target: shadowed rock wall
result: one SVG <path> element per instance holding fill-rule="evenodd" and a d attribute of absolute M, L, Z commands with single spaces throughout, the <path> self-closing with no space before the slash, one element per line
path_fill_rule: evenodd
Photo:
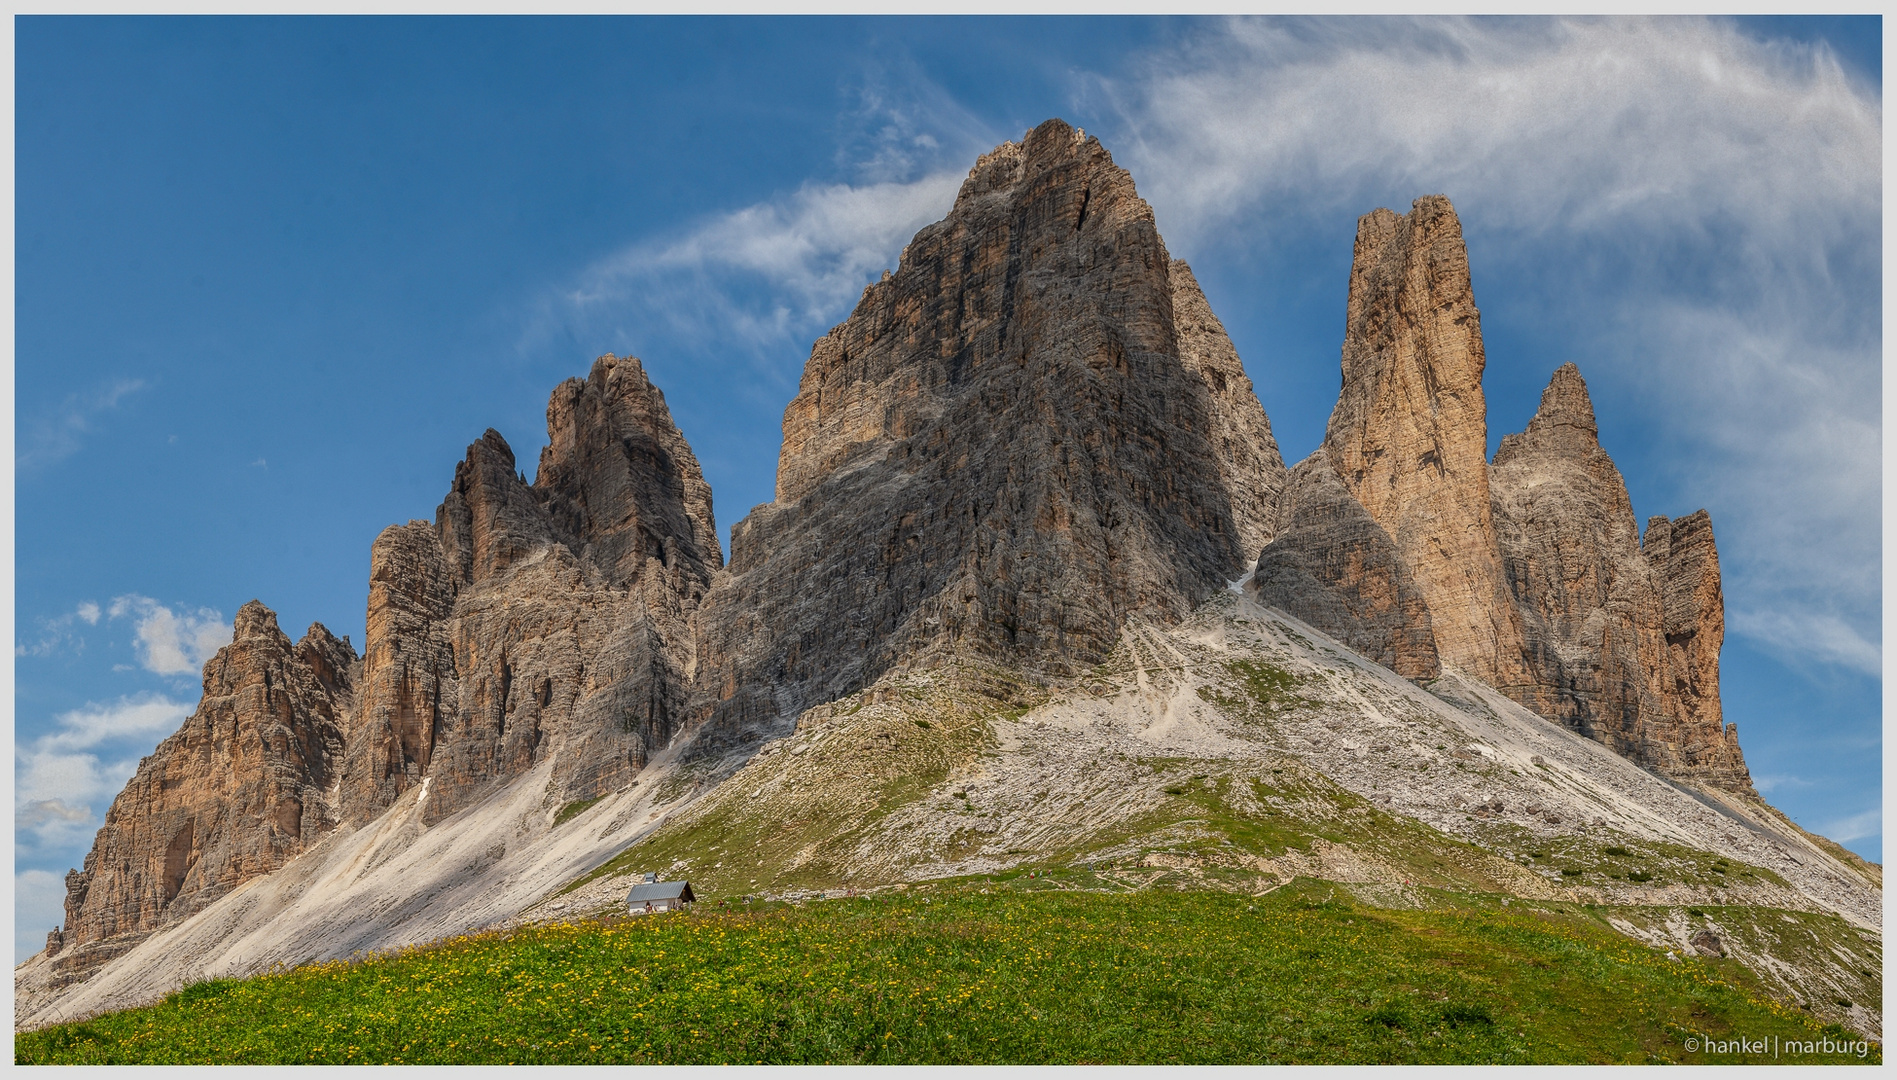
<path fill-rule="evenodd" d="M 1346 490 L 1322 447 L 1292 470 L 1281 499 L 1275 539 L 1262 551 L 1247 587 L 1261 602 L 1279 608 L 1409 679 L 1430 680 L 1441 674 L 1428 607 L 1388 534 Z"/>
<path fill-rule="evenodd" d="M 985 660 L 1039 678 L 1070 676 L 1104 659 L 1128 618 L 1177 619 L 1255 559 L 1283 469 L 1262 410 L 1189 272 L 1169 259 L 1148 206 L 1099 142 L 1055 119 L 979 159 L 947 217 L 916 234 L 893 275 L 868 287 L 851 317 L 816 343 L 785 419 L 775 502 L 758 508 L 734 530 L 731 568 L 700 612 L 702 670 L 712 745 L 771 729 L 804 708 L 855 690 L 895 667 L 935 665 L 951 655 Z"/>

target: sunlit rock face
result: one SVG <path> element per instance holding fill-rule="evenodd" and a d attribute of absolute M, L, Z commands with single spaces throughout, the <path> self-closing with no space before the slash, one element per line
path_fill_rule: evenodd
<path fill-rule="evenodd" d="M 954 656 L 1000 665 L 1031 679 L 1068 677 L 1104 660 L 1130 618 L 1174 621 L 1247 567 L 1266 537 L 1283 470 L 1267 421 L 1226 337 L 1185 267 L 1170 260 L 1148 207 L 1099 141 L 1055 119 L 979 159 L 946 217 L 915 235 L 892 276 L 868 287 L 852 315 L 815 344 L 785 419 L 775 502 L 757 508 L 734 530 L 731 566 L 699 614 L 707 747 L 743 740 L 898 668 L 935 666 Z"/>
<path fill-rule="evenodd" d="M 353 713 L 341 804 L 351 821 L 368 821 L 426 779 L 424 817 L 436 821 L 470 804 L 484 792 L 552 758 L 559 797 L 580 801 L 624 786 L 683 725 L 693 657 L 690 619 L 721 563 L 709 493 L 694 456 L 637 359 L 608 356 L 597 361 L 587 379 L 570 379 L 554 390 L 548 409 L 549 440 L 532 485 L 523 480 L 507 442 L 492 429 L 470 447 L 434 520 L 389 528 L 373 547 L 367 645 L 360 707 Z"/>
<path fill-rule="evenodd" d="M 1446 197 L 1425 195 L 1404 216 L 1382 208 L 1360 218 L 1351 271 L 1342 357 L 1342 391 L 1325 433 L 1324 449 L 1346 488 L 1388 534 L 1428 606 L 1435 645 L 1442 660 L 1503 690 L 1520 690 L 1531 681 L 1522 659 L 1522 633 L 1496 542 L 1488 483 L 1486 407 L 1481 381 L 1486 361 L 1460 222 Z"/>
<path fill-rule="evenodd" d="M 66 924 L 57 939 L 62 977 L 76 979 L 134 946 L 155 930 L 187 918 L 251 878 L 272 872 L 324 837 L 338 822 L 335 785 L 343 756 L 342 719 L 352 702 L 357 660 L 350 646 L 317 623 L 295 644 L 279 630 L 274 612 L 253 599 L 234 618 L 234 639 L 204 666 L 202 698 L 192 716 L 145 759 L 110 808 L 82 868 L 67 874 Z"/>

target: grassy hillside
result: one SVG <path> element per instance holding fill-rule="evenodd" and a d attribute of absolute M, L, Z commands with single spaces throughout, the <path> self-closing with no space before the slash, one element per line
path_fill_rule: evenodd
<path fill-rule="evenodd" d="M 1674 960 L 1611 932 L 1568 904 L 1498 906 L 1448 893 L 1428 893 L 1429 910 L 1371 908 L 1328 883 L 1300 880 L 1259 898 L 1207 891 L 1080 892 L 1055 879 L 1016 875 L 796 906 L 766 905 L 471 936 L 392 956 L 191 987 L 155 1006 L 16 1036 L 17 1063 L 572 1062 L 1610 1062 L 1771 1060 L 1688 1049 L 1694 1037 L 1846 1042 L 1856 1038 L 1764 999 L 1746 970 L 1729 961 Z M 1781 1061 L 1882 1061 L 1873 1044 L 1862 1059 L 1837 1051 L 1779 1057 Z"/>

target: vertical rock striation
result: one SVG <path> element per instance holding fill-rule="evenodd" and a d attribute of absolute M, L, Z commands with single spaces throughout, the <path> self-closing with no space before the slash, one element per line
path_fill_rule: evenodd
<path fill-rule="evenodd" d="M 867 288 L 851 317 L 816 343 L 785 419 L 776 496 L 734 529 L 731 571 L 699 614 L 710 747 L 768 729 L 809 705 L 843 695 L 900 666 L 933 666 L 952 656 L 976 658 L 1039 677 L 1062 677 L 1101 661 L 1130 617 L 1175 620 L 1251 562 L 1283 470 L 1263 415 L 1224 335 L 1185 268 L 1169 259 L 1148 206 L 1099 142 L 1053 119 L 977 161 L 947 217 L 916 234 L 893 275 Z"/>
<path fill-rule="evenodd" d="M 1430 680 L 1441 674 L 1428 608 L 1390 537 L 1346 489 L 1321 448 L 1292 470 L 1283 491 L 1274 538 L 1263 550 L 1246 588 L 1261 602 L 1284 611 L 1409 679 Z"/>
<path fill-rule="evenodd" d="M 1175 258 L 1170 265 L 1174 321 L 1182 363 L 1204 388 L 1210 437 L 1224 485 L 1230 497 L 1233 520 L 1247 564 L 1273 539 L 1278 517 L 1278 499 L 1286 481 L 1286 469 L 1262 405 L 1223 326 L 1211 308 L 1188 264 Z"/>
<path fill-rule="evenodd" d="M 1561 722 L 1629 755 L 1636 755 L 1641 732 L 1658 715 L 1660 686 L 1653 673 L 1664 649 L 1661 606 L 1647 562 L 1639 554 L 1639 534 L 1623 478 L 1598 442 L 1593 409 L 1578 370 L 1570 363 L 1555 373 L 1527 430 L 1503 437 L 1491 470 L 1491 489 L 1498 544 L 1522 619 L 1525 657 L 1534 683 L 1516 699 L 1539 715 Z"/>
<path fill-rule="evenodd" d="M 1663 683 L 1669 728 L 1663 739 L 1654 740 L 1656 757 L 1662 745 L 1667 757 L 1660 767 L 1671 774 L 1698 779 L 1726 788 L 1751 793 L 1752 783 L 1739 747 L 1735 724 L 1724 724 L 1719 688 L 1719 656 L 1724 636 L 1723 591 L 1710 517 L 1703 509 L 1682 518 L 1650 517 L 1642 550 L 1659 579 L 1665 614 L 1666 659 Z"/>
<path fill-rule="evenodd" d="M 1718 703 L 1717 653 L 1723 638 L 1723 604 L 1709 518 L 1703 511 L 1675 522 L 1654 517 L 1642 545 L 1623 478 L 1600 444 L 1591 400 L 1577 368 L 1569 363 L 1555 372 L 1526 431 L 1503 437 L 1490 474 L 1499 548 L 1522 619 L 1525 659 L 1534 681 L 1515 697 L 1534 711 L 1608 745 L 1626 757 L 1674 776 L 1750 793 L 1751 786 L 1733 729 L 1722 724 Z"/>
<path fill-rule="evenodd" d="M 55 963 L 65 981 L 77 981 L 161 927 L 189 917 L 248 879 L 272 872 L 326 835 L 338 823 L 335 783 L 342 761 L 342 718 L 351 704 L 356 657 L 347 642 L 338 640 L 318 623 L 294 644 L 279 630 L 275 614 L 254 599 L 237 611 L 233 641 L 204 666 L 202 701 L 183 726 L 146 757 L 108 812 L 82 868 L 67 874 L 66 918 Z"/>
<path fill-rule="evenodd" d="M 1446 197 L 1417 198 L 1408 216 L 1380 208 L 1359 220 L 1349 287 L 1340 397 L 1328 425 L 1323 447 L 1345 486 L 1390 537 L 1427 603 L 1440 659 L 1505 691 L 1519 691 L 1530 682 L 1522 657 L 1522 632 L 1499 557 L 1491 515 L 1486 446 L 1486 405 L 1481 385 L 1485 356 L 1459 221 Z"/>
<path fill-rule="evenodd" d="M 473 803 L 487 790 L 551 758 L 561 796 L 581 800 L 621 788 L 683 723 L 693 662 L 690 617 L 721 564 L 708 486 L 658 391 L 635 359 L 600 358 L 586 379 L 570 379 L 554 391 L 548 409 L 548 440 L 533 485 L 522 479 L 507 442 L 492 429 L 470 447 L 434 520 L 389 528 L 374 544 L 362 700 L 350 727 L 343 807 L 350 820 L 367 821 L 426 778 L 425 820 L 436 820 Z"/>

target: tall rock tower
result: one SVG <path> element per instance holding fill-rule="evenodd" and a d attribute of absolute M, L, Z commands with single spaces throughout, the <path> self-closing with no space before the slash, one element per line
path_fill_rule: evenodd
<path fill-rule="evenodd" d="M 734 532 L 731 568 L 700 612 L 704 714 L 715 719 L 711 743 L 770 728 L 810 705 L 851 692 L 890 670 L 974 657 L 1040 678 L 1070 675 L 1104 659 L 1129 619 L 1175 620 L 1247 567 L 1267 535 L 1283 467 L 1263 412 L 1189 271 L 1169 258 L 1148 206 L 1099 142 L 1055 119 L 979 159 L 946 218 L 915 235 L 893 275 L 867 288 L 851 317 L 816 343 L 785 419 L 775 502 L 757 508 Z"/>
<path fill-rule="evenodd" d="M 386 529 L 372 549 L 366 649 L 359 705 L 351 717 L 342 786 L 343 813 L 352 821 L 368 821 L 426 778 L 425 820 L 445 817 L 542 762 L 552 761 L 555 785 L 566 799 L 585 799 L 622 787 L 684 724 L 693 654 L 689 619 L 721 564 L 709 490 L 660 393 L 636 359 L 604 356 L 585 379 L 570 379 L 554 390 L 548 409 L 549 440 L 532 485 L 522 480 L 507 442 L 492 429 L 470 447 L 434 520 Z"/>
<path fill-rule="evenodd" d="M 1448 200 L 1440 195 L 1416 199 L 1408 216 L 1380 208 L 1359 220 L 1351 273 L 1342 359 L 1342 389 L 1322 446 L 1345 486 L 1390 537 L 1429 608 L 1436 649 L 1442 660 L 1505 691 L 1518 692 L 1530 682 L 1522 657 L 1522 631 L 1498 554 L 1489 496 L 1485 399 L 1481 385 L 1485 356 L 1460 224 Z"/>

